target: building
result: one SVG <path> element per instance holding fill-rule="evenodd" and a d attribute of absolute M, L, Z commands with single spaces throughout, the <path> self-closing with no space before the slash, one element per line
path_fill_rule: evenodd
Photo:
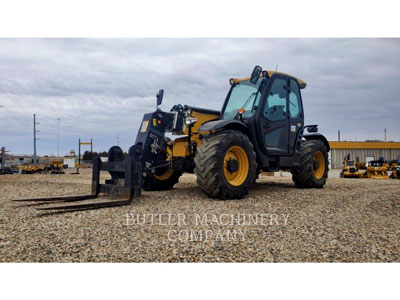
<path fill-rule="evenodd" d="M 349 142 L 345 141 L 343 142 L 331 141 L 329 142 L 331 149 L 329 153 L 330 167 L 333 168 L 341 168 L 343 165 L 343 161 L 346 156 L 350 154 L 350 160 L 357 160 L 361 162 L 367 162 L 373 160 L 378 160 L 382 158 L 386 161 L 396 160 L 400 160 L 400 142 Z"/>
<path fill-rule="evenodd" d="M 74 157 L 72 158 L 64 158 L 63 163 L 64 167 L 65 165 L 69 166 L 66 168 L 74 168 L 75 166 L 75 159 Z"/>
<path fill-rule="evenodd" d="M 33 159 L 32 155 L 5 155 L 5 166 L 8 167 L 15 168 L 19 166 L 30 164 L 33 164 Z M 49 164 L 53 161 L 63 161 L 64 159 L 64 164 L 68 164 L 70 168 L 75 166 L 75 158 L 73 157 L 62 157 L 48 156 L 44 156 L 42 157 L 38 157 L 38 163 L 41 164 Z"/>
<path fill-rule="evenodd" d="M 11 155 L 6 155 L 5 158 L 5 165 L 6 167 L 15 168 L 24 164 L 28 164 L 32 163 L 32 156 L 24 155 L 17 156 Z"/>

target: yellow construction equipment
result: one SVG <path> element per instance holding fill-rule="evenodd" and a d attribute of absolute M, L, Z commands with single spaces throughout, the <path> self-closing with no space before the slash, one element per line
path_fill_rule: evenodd
<path fill-rule="evenodd" d="M 19 170 L 21 174 L 28 174 L 43 173 L 47 171 L 46 169 L 46 165 L 42 164 L 25 164 L 27 165 L 18 166 L 17 169 Z"/>
<path fill-rule="evenodd" d="M 127 157 L 119 146 L 111 147 L 108 153 L 108 162 L 103 162 L 98 158 L 93 159 L 92 191 L 91 195 L 29 199 L 25 199 L 21 201 L 56 202 L 70 202 L 96 198 L 101 192 L 117 197 L 119 201 L 58 204 L 37 208 L 43 210 L 69 210 L 95 208 L 130 204 L 134 197 L 139 196 L 142 188 L 148 191 L 156 191 L 172 189 L 184 172 L 195 174 L 200 188 L 207 196 L 218 199 L 239 199 L 248 194 L 259 172 L 270 172 L 287 171 L 291 172 L 294 185 L 299 188 L 323 188 L 326 183 L 329 168 L 328 157 L 330 147 L 326 138 L 318 132 L 318 125 L 305 125 L 301 88 L 306 88 L 306 82 L 295 77 L 281 72 L 263 70 L 257 65 L 249 77 L 240 79 L 235 78 L 229 79 L 230 87 L 220 111 L 178 104 L 173 106 L 169 111 L 162 111 L 159 107 L 162 102 L 164 90 L 160 90 L 157 95 L 157 111 L 144 114 L 136 139 L 135 145 L 130 148 Z M 111 179 L 100 185 L 100 170 L 110 172 Z M 166 133 L 177 136 L 173 141 L 166 137 Z"/>
<path fill-rule="evenodd" d="M 358 170 L 365 170 L 366 168 L 366 163 L 364 162 L 356 162 L 355 165 Z"/>
<path fill-rule="evenodd" d="M 399 165 L 398 160 L 391 160 L 393 161 L 388 161 L 388 170 L 391 171 L 395 170 L 398 165 Z"/>
<path fill-rule="evenodd" d="M 367 166 L 367 168 L 363 175 L 363 178 L 380 179 L 387 179 L 389 178 L 388 173 L 388 168 L 383 161 L 379 160 L 374 160 L 376 161 L 370 161 Z"/>
<path fill-rule="evenodd" d="M 343 169 L 340 174 L 340 178 L 361 178 L 362 176 L 362 175 L 359 170 L 358 167 L 357 163 L 353 160 L 346 160 L 342 163 L 344 164 Z"/>
<path fill-rule="evenodd" d="M 58 174 L 64 174 L 65 168 L 67 166 L 64 166 L 62 161 L 56 160 L 54 160 L 49 163 L 45 164 L 25 164 L 21 166 L 18 166 L 17 168 L 21 174 L 41 174 L 45 173 Z"/>
<path fill-rule="evenodd" d="M 52 174 L 64 174 L 65 172 L 65 167 L 67 166 L 64 166 L 63 161 L 58 160 L 54 160 L 50 162 L 49 166 L 46 167 L 46 171 Z"/>
<path fill-rule="evenodd" d="M 390 178 L 395 179 L 400 179 L 400 165 L 396 164 L 395 166 L 392 166 L 392 172 L 390 176 Z"/>

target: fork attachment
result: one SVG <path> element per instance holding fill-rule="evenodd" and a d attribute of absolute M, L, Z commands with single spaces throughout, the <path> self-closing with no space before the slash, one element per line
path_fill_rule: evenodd
<path fill-rule="evenodd" d="M 91 194 L 87 195 L 63 196 L 40 198 L 30 198 L 13 200 L 13 201 L 38 202 L 34 205 L 40 205 L 48 203 L 52 203 L 52 205 L 44 206 L 40 206 L 35 209 L 40 210 L 78 210 L 127 205 L 131 203 L 135 198 L 141 195 L 142 176 L 141 155 L 142 144 L 137 144 L 130 147 L 128 156 L 124 158 L 122 149 L 117 146 L 111 147 L 108 154 L 108 162 L 102 162 L 99 157 L 94 157 L 93 162 L 92 181 Z M 112 199 L 111 201 L 88 201 L 80 203 L 75 202 L 98 198 L 99 194 L 109 195 Z M 100 171 L 107 171 L 111 174 L 111 179 L 105 181 L 104 185 L 100 183 Z"/>

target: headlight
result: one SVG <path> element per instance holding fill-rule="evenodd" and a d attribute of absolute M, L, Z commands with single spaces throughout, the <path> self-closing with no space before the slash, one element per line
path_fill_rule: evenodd
<path fill-rule="evenodd" d="M 197 122 L 197 117 L 186 117 L 185 120 L 185 124 L 187 125 L 191 125 Z"/>

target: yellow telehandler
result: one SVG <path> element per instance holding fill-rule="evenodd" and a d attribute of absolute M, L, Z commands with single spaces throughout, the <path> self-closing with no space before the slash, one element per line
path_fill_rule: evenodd
<path fill-rule="evenodd" d="M 196 175 L 198 184 L 205 194 L 215 199 L 239 199 L 248 194 L 256 177 L 262 172 L 290 171 L 296 188 L 321 188 L 325 185 L 328 174 L 328 152 L 331 148 L 326 138 L 318 132 L 317 125 L 305 125 L 301 90 L 307 86 L 303 80 L 281 72 L 263 70 L 257 65 L 248 78 L 233 78 L 229 80 L 230 88 L 220 111 L 186 105 L 174 105 L 170 111 L 162 111 L 158 107 L 162 102 L 164 90 L 160 90 L 157 95 L 157 108 L 155 112 L 145 114 L 140 126 L 135 145 L 130 148 L 128 157 L 124 158 L 122 149 L 116 145 L 110 149 L 107 163 L 101 162 L 99 157 L 94 159 L 93 167 L 92 191 L 91 195 L 32 199 L 23 199 L 19 201 L 37 201 L 41 203 L 58 202 L 71 202 L 37 207 L 42 210 L 71 210 L 130 204 L 133 198 L 139 196 L 142 188 L 148 191 L 167 190 L 173 188 L 184 171 Z M 110 194 L 118 199 L 105 202 L 97 202 L 73 203 L 77 201 L 96 198 L 100 193 Z M 100 170 L 108 171 L 112 177 L 102 185 L 99 181 Z M 172 141 L 165 136 L 166 132 L 179 136 Z"/>

